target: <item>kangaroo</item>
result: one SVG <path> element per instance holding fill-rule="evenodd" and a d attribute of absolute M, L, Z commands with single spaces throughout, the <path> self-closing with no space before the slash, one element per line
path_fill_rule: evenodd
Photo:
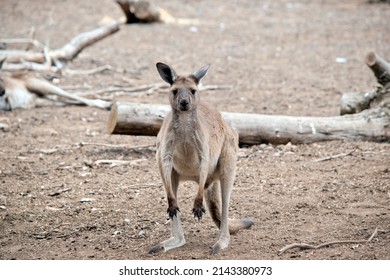
<path fill-rule="evenodd" d="M 211 248 L 211 254 L 215 254 L 229 246 L 230 235 L 241 229 L 249 229 L 254 223 L 248 219 L 228 219 L 231 190 L 235 181 L 238 144 L 238 134 L 225 121 L 217 110 L 201 102 L 198 90 L 198 84 L 206 74 L 210 65 L 205 65 L 191 75 L 185 76 L 178 76 L 172 67 L 160 62 L 156 66 L 161 78 L 170 85 L 169 99 L 172 110 L 165 118 L 157 137 L 157 151 L 156 156 L 159 169 L 166 192 L 168 203 L 167 211 L 171 224 L 171 237 L 151 248 L 148 253 L 156 253 L 162 251 L 166 251 L 185 245 L 185 239 L 180 220 L 180 213 L 177 200 L 177 192 L 180 180 L 191 180 L 200 184 L 194 201 L 193 210 L 194 217 L 200 220 L 205 212 L 203 201 L 205 196 L 207 207 L 214 222 L 219 229 L 219 238 Z"/>
<path fill-rule="evenodd" d="M 36 100 L 36 96 L 28 90 L 26 88 L 24 79 L 25 73 L 5 73 L 1 71 L 5 58 L 0 63 L 0 110 L 9 111 L 18 108 L 31 108 L 35 106 Z"/>
<path fill-rule="evenodd" d="M 0 61 L 0 110 L 9 111 L 20 108 L 26 109 L 33 108 L 37 106 L 42 106 L 53 105 L 54 102 L 44 98 L 50 95 L 54 95 L 72 100 L 90 106 L 106 109 L 111 108 L 111 102 L 97 99 L 87 99 L 67 92 L 58 87 L 46 80 L 36 75 L 31 74 L 25 71 L 9 73 L 5 73 L 1 71 L 2 66 L 5 59 Z M 62 106 L 70 102 L 60 100 L 54 104 Z"/>

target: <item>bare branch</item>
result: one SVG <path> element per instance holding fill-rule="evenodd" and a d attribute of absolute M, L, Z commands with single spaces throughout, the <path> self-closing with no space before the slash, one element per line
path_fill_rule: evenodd
<path fill-rule="evenodd" d="M 100 143 L 95 143 L 83 142 L 79 142 L 80 146 L 85 146 L 90 145 L 97 146 L 101 146 L 113 148 L 118 148 L 135 149 L 145 149 L 153 147 L 155 147 L 155 145 L 154 144 L 150 145 L 131 146 L 125 144 L 121 145 L 110 144 Z"/>
<path fill-rule="evenodd" d="M 344 157 L 352 154 L 356 149 L 355 150 L 345 153 L 343 153 L 339 154 L 326 157 L 314 160 L 314 162 L 321 162 L 333 159 Z"/>
<path fill-rule="evenodd" d="M 82 33 L 73 38 L 73 39 L 61 48 L 56 50 L 48 51 L 48 55 L 50 56 L 50 60 L 56 63 L 56 61 L 65 62 L 71 61 L 74 58 L 86 47 L 91 45 L 100 40 L 118 31 L 119 29 L 119 23 L 114 22 L 90 31 Z M 46 61 L 44 52 L 36 52 L 13 50 L 0 50 L 0 57 L 7 57 L 7 62 L 16 63 L 32 62 L 39 63 L 45 63 Z"/>
<path fill-rule="evenodd" d="M 112 69 L 112 66 L 108 65 L 104 65 L 93 69 L 83 70 L 78 70 L 67 68 L 63 71 L 67 74 L 72 75 L 89 75 L 94 74 L 108 70 Z"/>
<path fill-rule="evenodd" d="M 371 242 L 373 238 L 377 235 L 378 231 L 378 227 L 377 227 L 371 236 L 366 240 L 349 240 L 333 241 L 325 243 L 323 243 L 319 245 L 312 245 L 304 243 L 296 243 L 288 245 L 284 247 L 278 251 L 278 255 L 280 255 L 288 250 L 295 248 L 306 249 L 317 249 L 328 246 L 336 244 L 358 243 L 366 243 Z"/>
<path fill-rule="evenodd" d="M 39 48 L 43 49 L 45 46 L 44 44 L 35 39 L 25 38 L 13 38 L 9 39 L 5 38 L 7 39 L 0 39 L 0 43 L 11 44 L 24 44 L 33 45 Z"/>

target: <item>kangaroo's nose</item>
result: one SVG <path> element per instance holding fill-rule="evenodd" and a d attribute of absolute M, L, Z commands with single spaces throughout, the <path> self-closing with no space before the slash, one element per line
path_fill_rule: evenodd
<path fill-rule="evenodd" d="M 184 99 L 180 101 L 180 109 L 184 111 L 188 110 L 189 101 L 185 99 Z"/>

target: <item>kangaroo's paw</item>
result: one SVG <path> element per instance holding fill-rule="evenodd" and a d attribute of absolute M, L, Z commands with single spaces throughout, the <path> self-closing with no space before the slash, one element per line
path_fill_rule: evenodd
<path fill-rule="evenodd" d="M 202 205 L 200 206 L 195 206 L 192 211 L 194 215 L 195 218 L 198 218 L 198 220 L 201 220 L 203 215 L 206 211 L 204 207 Z"/>
<path fill-rule="evenodd" d="M 170 206 L 169 208 L 168 206 L 167 212 L 169 216 L 170 219 L 171 217 L 171 219 L 175 216 L 177 216 L 177 212 L 181 212 L 180 211 L 178 207 Z"/>

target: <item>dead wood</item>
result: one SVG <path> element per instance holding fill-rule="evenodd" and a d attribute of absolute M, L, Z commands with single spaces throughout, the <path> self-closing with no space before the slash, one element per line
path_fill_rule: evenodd
<path fill-rule="evenodd" d="M 147 149 L 155 147 L 155 145 L 144 145 L 134 146 L 130 146 L 126 144 L 120 145 L 109 144 L 103 143 L 94 143 L 84 142 L 80 142 L 79 145 L 82 146 L 92 145 L 93 146 L 100 146 L 112 148 L 126 148 L 126 150 L 132 150 Z"/>
<path fill-rule="evenodd" d="M 223 116 L 232 127 L 236 129 L 239 135 L 239 141 L 241 145 L 250 145 L 263 143 L 284 144 L 290 142 L 295 144 L 344 139 L 370 141 L 380 142 L 385 141 L 390 142 L 390 88 L 388 83 L 374 91 L 348 99 L 359 100 L 352 107 L 351 102 L 344 104 L 346 109 L 342 112 L 343 116 L 323 117 L 305 117 L 283 116 L 237 113 L 222 112 Z M 164 118 L 170 110 L 170 106 L 154 104 L 120 103 L 115 103 L 111 110 L 108 122 L 108 131 L 112 134 L 127 134 L 156 136 Z M 375 62 L 379 61 L 382 66 L 374 68 L 383 69 L 383 65 L 387 65 L 375 54 Z M 376 78 L 383 82 L 384 72 Z M 354 114 L 343 115 L 347 112 Z"/>
<path fill-rule="evenodd" d="M 323 243 L 319 245 L 312 245 L 304 243 L 296 243 L 288 245 L 284 247 L 278 251 L 278 255 L 280 255 L 288 250 L 295 248 L 306 249 L 317 249 L 325 247 L 336 244 L 361 243 L 367 243 L 372 241 L 372 239 L 376 236 L 378 232 L 378 228 L 376 228 L 372 235 L 367 239 L 365 240 L 345 240 L 326 242 L 328 243 Z"/>
<path fill-rule="evenodd" d="M 157 7 L 152 3 L 148 1 L 140 0 L 116 0 L 116 3 L 119 5 L 126 17 L 126 24 L 137 23 L 145 23 L 156 22 L 160 21 L 160 13 Z"/>
<path fill-rule="evenodd" d="M 379 106 L 379 107 L 367 110 L 357 114 L 331 117 L 301 117 L 268 115 L 222 112 L 223 116 L 227 121 L 239 134 L 239 141 L 241 145 L 251 145 L 263 143 L 281 144 L 292 143 L 309 143 L 322 141 L 346 139 L 372 141 L 380 142 L 383 141 L 390 141 L 390 106 Z M 170 106 L 166 105 L 152 104 L 124 103 L 116 103 L 112 106 L 108 121 L 108 132 L 112 134 L 123 134 L 156 136 L 164 118 L 170 110 Z"/>
<path fill-rule="evenodd" d="M 390 63 L 386 62 L 384 59 L 374 52 L 371 52 L 366 55 L 365 62 L 372 71 L 377 79 L 378 83 L 386 89 L 379 88 L 375 90 L 367 92 L 355 93 L 346 93 L 342 95 L 341 99 L 341 103 L 340 114 L 352 114 L 357 113 L 370 108 L 375 107 L 378 103 L 382 102 L 385 94 L 390 94 L 386 90 L 390 84 Z"/>
<path fill-rule="evenodd" d="M 369 108 L 371 103 L 376 99 L 378 95 L 376 89 L 375 91 L 367 92 L 355 93 L 357 92 L 348 93 L 344 93 L 341 98 L 340 105 L 340 113 L 341 115 L 348 114 L 353 114 L 358 113 Z"/>
<path fill-rule="evenodd" d="M 4 67 L 6 70 L 13 71 L 29 70 L 33 71 L 44 72 L 55 72 L 59 69 L 55 66 L 50 65 L 52 64 L 43 63 L 39 63 L 27 61 L 23 61 L 19 63 L 5 63 Z"/>
<path fill-rule="evenodd" d="M 45 64 L 49 58 L 50 64 L 49 66 L 54 66 L 61 69 L 61 63 L 65 63 L 70 61 L 76 57 L 83 49 L 112 34 L 119 30 L 119 23 L 114 22 L 95 29 L 91 31 L 85 32 L 78 35 L 60 49 L 48 51 L 46 55 L 43 51 L 41 52 L 19 51 L 15 50 L 0 50 L 0 57 L 6 57 L 6 63 L 4 65 L 3 69 L 8 70 L 15 70 L 15 68 L 22 69 L 32 69 L 30 64 L 25 64 L 29 62 L 32 63 Z M 47 71 L 52 69 L 43 69 Z M 37 69 L 33 69 L 31 70 L 39 70 Z"/>
<path fill-rule="evenodd" d="M 378 82 L 379 83 L 384 86 L 385 85 L 389 83 L 390 83 L 390 64 L 374 52 L 369 52 L 371 53 L 368 53 L 365 59 L 366 63 L 373 72 Z"/>
<path fill-rule="evenodd" d="M 13 44 L 25 44 L 28 46 L 26 47 L 33 46 L 43 49 L 45 46 L 45 45 L 37 40 L 29 38 L 13 38 L 9 39 L 0 39 L 0 44 L 8 44 L 6 45 Z"/>
<path fill-rule="evenodd" d="M 173 16 L 166 10 L 153 4 L 146 0 L 115 0 L 123 12 L 126 18 L 123 22 L 128 24 L 139 23 L 149 23 L 158 22 L 170 24 L 188 25 L 199 24 L 199 20 L 195 19 L 183 18 L 177 18 Z"/>
<path fill-rule="evenodd" d="M 306 116 L 300 117 L 237 113 L 222 112 L 223 117 L 239 133 L 239 141 L 241 145 L 251 145 L 263 143 L 284 144 L 290 142 L 294 144 L 346 139 L 381 142 L 390 142 L 390 79 L 386 79 L 389 72 L 389 64 L 374 53 L 368 53 L 366 63 L 374 72 L 378 80 L 383 86 L 369 93 L 349 99 L 359 101 L 344 104 L 346 109 L 342 112 L 342 116 L 324 117 L 310 117 Z M 164 118 L 170 110 L 170 106 L 155 104 L 121 103 L 116 103 L 112 106 L 108 121 L 108 132 L 112 134 L 124 134 L 156 136 Z"/>
<path fill-rule="evenodd" d="M 101 159 L 103 160 L 99 160 L 95 161 L 95 164 L 99 166 L 99 165 L 104 164 L 108 164 L 111 166 L 109 167 L 114 167 L 122 165 L 136 165 L 142 162 L 144 162 L 148 161 L 147 159 L 143 159 L 129 160 L 131 161 L 125 160 L 117 160 Z"/>
<path fill-rule="evenodd" d="M 320 162 L 327 161 L 332 159 L 341 158 L 349 155 L 353 155 L 352 154 L 355 150 L 345 153 L 343 153 L 335 155 L 333 155 L 322 158 L 314 160 L 314 162 Z"/>
<path fill-rule="evenodd" d="M 65 91 L 49 82 L 45 80 L 32 77 L 28 77 L 25 81 L 26 88 L 31 92 L 39 94 L 43 96 L 49 95 L 49 94 L 63 97 L 80 102 L 85 105 L 92 107 L 95 107 L 103 109 L 111 109 L 111 102 L 106 101 L 98 99 L 90 99 L 78 96 L 79 95 L 72 94 Z"/>
<path fill-rule="evenodd" d="M 368 93 L 351 97 L 347 94 L 343 100 L 355 100 L 342 103 L 341 116 L 325 117 L 304 117 L 266 115 L 222 112 L 223 116 L 232 127 L 238 131 L 240 145 L 251 145 L 263 143 L 284 144 L 290 142 L 294 144 L 346 139 L 381 142 L 390 140 L 390 87 L 386 77 L 388 69 L 388 63 L 375 54 L 371 53 L 367 55 L 366 62 L 374 72 L 378 80 L 383 86 Z M 108 132 L 114 134 L 127 134 L 156 136 L 160 128 L 163 118 L 170 112 L 170 107 L 165 105 L 153 104 L 117 103 L 112 106 L 108 121 Z"/>

